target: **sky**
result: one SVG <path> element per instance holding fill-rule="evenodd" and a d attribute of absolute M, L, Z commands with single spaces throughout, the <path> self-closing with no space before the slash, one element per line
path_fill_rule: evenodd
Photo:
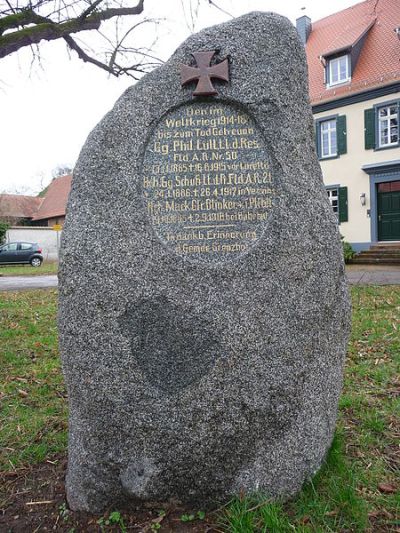
<path fill-rule="evenodd" d="M 60 166 L 73 167 L 89 133 L 114 104 L 125 89 L 134 83 L 134 79 L 126 77 L 114 78 L 96 67 L 82 62 L 60 40 L 49 43 L 43 41 L 40 47 L 40 59 L 33 62 L 30 49 L 24 49 L 0 60 L 0 193 L 36 194 L 52 180 L 54 169 Z M 138 28 L 137 41 L 140 46 L 148 46 L 155 42 L 155 55 L 165 61 L 190 33 L 252 11 L 274 11 L 287 17 L 294 23 L 297 18 L 305 14 L 315 21 L 355 4 L 359 0 L 336 0 L 332 1 L 312 0 L 213 0 L 224 12 L 210 5 L 207 0 L 201 0 L 199 12 L 193 25 L 190 15 L 189 0 L 145 0 L 145 17 L 161 19 L 158 24 L 147 24 Z M 89 36 L 94 46 L 98 45 L 95 36 Z M 136 16 L 131 18 L 134 24 L 140 19 Z"/>

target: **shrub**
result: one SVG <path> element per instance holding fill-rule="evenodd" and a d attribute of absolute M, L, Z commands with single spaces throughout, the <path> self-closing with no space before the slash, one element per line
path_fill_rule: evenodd
<path fill-rule="evenodd" d="M 345 241 L 343 236 L 341 234 L 341 238 L 343 249 L 344 259 L 345 263 L 349 263 L 353 258 L 356 254 L 357 253 L 353 250 L 351 244 L 346 241 Z"/>
<path fill-rule="evenodd" d="M 6 233 L 9 227 L 9 224 L 5 222 L 0 221 L 0 245 L 4 243 L 5 241 Z"/>

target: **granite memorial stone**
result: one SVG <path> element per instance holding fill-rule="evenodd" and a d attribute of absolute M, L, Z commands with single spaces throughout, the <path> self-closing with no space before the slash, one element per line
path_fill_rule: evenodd
<path fill-rule="evenodd" d="M 205 505 L 225 499 L 235 493 L 261 491 L 273 497 L 292 495 L 321 466 L 333 436 L 349 325 L 350 310 L 337 222 L 329 204 L 314 148 L 313 121 L 309 104 L 305 55 L 295 29 L 285 18 L 269 13 L 253 13 L 191 36 L 165 64 L 128 89 L 90 135 L 76 164 L 63 237 L 60 272 L 60 345 L 70 405 L 67 493 L 71 509 L 97 511 L 122 503 L 181 501 Z"/>

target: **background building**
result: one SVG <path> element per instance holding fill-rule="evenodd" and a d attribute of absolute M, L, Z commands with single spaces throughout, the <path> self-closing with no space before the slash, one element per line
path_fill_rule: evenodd
<path fill-rule="evenodd" d="M 38 210 L 42 202 L 42 198 L 24 195 L 10 194 L 0 194 L 0 221 L 5 222 L 13 226 L 19 226 L 32 225 L 32 219 L 34 215 Z"/>
<path fill-rule="evenodd" d="M 12 226 L 37 226 L 48 227 L 58 224 L 63 225 L 65 218 L 67 202 L 72 182 L 72 175 L 66 175 L 54 179 L 43 192 L 38 196 L 32 196 L 0 194 L 0 220 L 7 222 Z"/>
<path fill-rule="evenodd" d="M 341 233 L 356 251 L 367 250 L 372 244 L 400 242 L 400 147 L 399 124 L 400 82 L 400 2 L 396 0 L 368 0 L 315 22 L 304 16 L 297 20 L 297 29 L 305 45 L 309 71 L 310 96 L 315 122 L 316 145 L 328 196 L 333 209 L 337 214 Z"/>
<path fill-rule="evenodd" d="M 32 220 L 36 225 L 39 224 L 43 226 L 63 225 L 65 218 L 67 202 L 72 182 L 72 175 L 66 175 L 54 179 L 49 185 L 39 208 L 33 216 Z"/>
<path fill-rule="evenodd" d="M 61 233 L 60 228 L 64 223 L 66 211 L 66 205 L 71 187 L 72 175 L 66 175 L 54 179 L 40 195 L 35 197 L 16 195 L 0 194 L 0 220 L 8 223 L 11 227 L 6 232 L 6 242 L 20 241 L 38 243 L 42 249 L 42 254 L 45 261 L 58 259 Z"/>

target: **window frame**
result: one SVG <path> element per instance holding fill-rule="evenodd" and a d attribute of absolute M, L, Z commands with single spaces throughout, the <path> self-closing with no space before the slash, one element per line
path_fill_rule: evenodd
<path fill-rule="evenodd" d="M 375 113 L 375 135 L 376 139 L 375 144 L 375 150 L 382 150 L 394 148 L 398 147 L 400 143 L 400 127 L 399 129 L 400 121 L 400 100 L 392 100 L 387 102 L 383 102 L 374 105 Z M 379 114 L 382 109 L 391 107 L 396 105 L 397 109 L 397 142 L 385 144 L 381 144 L 381 140 L 380 133 L 381 135 L 380 123 L 380 119 Z"/>
<path fill-rule="evenodd" d="M 330 203 L 333 212 L 339 221 L 339 193 L 340 185 L 325 185 L 326 193 L 327 191 L 328 200 Z M 329 194 L 330 191 L 336 191 L 336 201 L 337 199 L 336 211 L 331 201 L 331 198 Z"/>
<path fill-rule="evenodd" d="M 315 131 L 317 151 L 318 161 L 325 161 L 339 158 L 342 154 L 339 153 L 338 134 L 338 130 L 337 130 L 339 114 L 334 114 L 336 115 L 331 115 L 322 117 L 315 120 Z M 322 146 L 321 127 L 321 123 L 334 120 L 336 121 L 336 155 L 322 156 Z"/>
<path fill-rule="evenodd" d="M 346 53 L 327 59 L 327 63 L 326 67 L 328 72 L 327 81 L 327 88 L 333 87 L 347 83 L 351 81 L 351 58 L 349 53 Z M 338 64 L 344 57 L 346 60 L 346 79 L 338 79 L 338 81 L 332 82 L 333 77 L 332 74 L 333 69 L 333 65 Z M 340 64 L 338 70 L 338 75 L 340 75 Z"/>
<path fill-rule="evenodd" d="M 381 151 L 382 150 L 388 150 L 400 147 L 400 98 L 391 100 L 380 102 L 373 105 L 369 108 L 364 108 L 364 146 L 365 150 Z M 379 134 L 380 136 L 379 119 L 379 111 L 383 108 L 392 106 L 397 105 L 398 115 L 398 141 L 395 143 L 380 145 L 380 141 Z"/>
<path fill-rule="evenodd" d="M 337 190 L 337 211 L 334 211 L 334 207 L 330 201 L 329 193 L 327 196 L 333 213 L 336 217 L 338 225 L 349 221 L 348 208 L 348 185 L 330 184 L 325 186 L 325 190 Z"/>
<path fill-rule="evenodd" d="M 7 252 L 14 252 L 18 251 L 18 243 L 13 243 L 14 242 L 10 243 L 6 243 L 2 246 L 2 250 L 5 250 Z M 15 245 L 15 247 L 14 249 L 10 249 L 10 245 L 11 246 L 14 245 Z"/>
<path fill-rule="evenodd" d="M 338 156 L 337 130 L 337 118 L 333 118 L 329 119 L 320 121 L 319 125 L 320 147 L 321 147 L 320 152 L 320 158 L 324 159 L 336 157 Z M 326 155 L 323 153 L 324 147 L 324 133 L 328 133 L 328 152 Z M 323 131 L 323 124 L 334 123 L 334 128 L 328 127 L 326 131 Z M 332 135 L 333 131 L 335 134 L 335 151 L 332 151 Z"/>

